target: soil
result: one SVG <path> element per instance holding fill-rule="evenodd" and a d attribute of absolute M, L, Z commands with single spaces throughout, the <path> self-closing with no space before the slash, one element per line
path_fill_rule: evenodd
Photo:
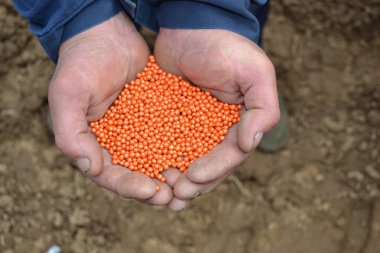
<path fill-rule="evenodd" d="M 285 0 L 273 1 L 271 14 L 264 36 L 264 48 L 276 65 L 279 89 L 287 100 L 290 117 L 291 138 L 287 149 L 274 154 L 255 153 L 224 183 L 211 193 L 196 199 L 187 210 L 176 213 L 161 207 L 144 206 L 132 200 L 125 200 L 96 186 L 84 177 L 56 148 L 47 127 L 47 88 L 54 69 L 36 40 L 27 32 L 27 22 L 17 15 L 9 0 L 0 3 L 0 253 L 45 252 L 52 245 L 57 244 L 66 252 L 134 252 L 151 253 L 198 252 L 321 253 L 380 253 L 380 29 L 380 0 L 358 1 L 301 1 Z"/>

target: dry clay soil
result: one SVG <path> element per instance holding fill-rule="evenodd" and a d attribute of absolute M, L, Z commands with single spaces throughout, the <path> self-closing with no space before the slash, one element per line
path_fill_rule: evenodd
<path fill-rule="evenodd" d="M 255 153 L 224 183 L 211 193 L 196 199 L 187 210 L 177 213 L 171 212 L 162 207 L 144 206 L 132 200 L 125 200 L 96 186 L 84 177 L 55 147 L 53 137 L 49 134 L 46 123 L 47 107 L 47 88 L 54 69 L 35 39 L 27 32 L 27 23 L 17 15 L 9 0 L 0 3 L 0 253 L 44 252 L 53 244 L 59 245 L 65 252 L 108 252 L 112 253 L 131 252 L 152 253 L 196 252 L 319 253 L 380 253 L 380 247 L 380 51 L 380 1 L 311 1 L 275 0 L 265 32 L 264 48 L 276 65 L 279 88 L 287 100 L 290 116 L 291 138 L 288 148 L 276 154 Z"/>

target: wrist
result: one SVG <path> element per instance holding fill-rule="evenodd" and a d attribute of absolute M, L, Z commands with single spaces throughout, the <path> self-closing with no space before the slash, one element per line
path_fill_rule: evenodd
<path fill-rule="evenodd" d="M 83 46 L 87 49 L 94 48 L 99 51 L 102 49 L 105 51 L 112 49 L 121 53 L 122 53 L 122 49 L 133 47 L 131 45 L 135 44 L 136 40 L 141 41 L 140 36 L 131 20 L 122 11 L 104 22 L 79 33 L 72 37 L 68 39 L 60 45 L 59 52 L 60 59 L 66 52 L 79 46 Z"/>
<path fill-rule="evenodd" d="M 104 22 L 123 10 L 119 2 L 115 0 L 114 1 L 104 0 L 98 0 L 77 9 L 67 18 L 50 31 L 43 35 L 38 37 L 41 44 L 49 56 L 52 61 L 56 63 L 58 59 L 58 52 L 62 44 L 73 37 Z"/>

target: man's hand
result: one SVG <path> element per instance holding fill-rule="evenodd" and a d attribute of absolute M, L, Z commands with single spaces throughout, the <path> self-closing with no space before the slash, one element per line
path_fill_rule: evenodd
<path fill-rule="evenodd" d="M 165 29 L 161 28 L 155 46 L 155 55 L 157 63 L 166 71 L 184 76 L 203 90 L 208 91 L 222 101 L 232 104 L 244 103 L 245 107 L 241 112 L 241 121 L 230 129 L 224 141 L 208 154 L 198 159 L 189 167 L 188 171 L 182 174 L 175 170 L 168 170 L 165 174 L 167 181 L 174 189 L 174 197 L 169 206 L 172 210 L 184 209 L 192 198 L 210 191 L 227 178 L 234 168 L 247 158 L 249 152 L 257 147 L 264 133 L 268 132 L 278 121 L 280 116 L 274 67 L 266 55 L 257 45 L 245 38 L 232 32 L 221 30 L 205 30 Z"/>
<path fill-rule="evenodd" d="M 60 48 L 57 67 L 49 88 L 49 101 L 56 143 L 63 153 L 68 157 L 92 180 L 99 185 L 124 197 L 136 199 L 146 203 L 158 205 L 166 205 L 172 198 L 172 190 L 168 185 L 152 179 L 145 175 L 138 173 L 134 173 L 124 167 L 113 165 L 108 151 L 101 149 L 90 129 L 88 123 L 102 117 L 121 91 L 125 83 L 135 78 L 137 72 L 142 71 L 148 61 L 149 51 L 145 42 L 135 28 L 133 24 L 125 14 L 120 13 L 112 18 L 66 41 Z M 160 190 L 156 193 L 156 185 L 160 185 Z"/>

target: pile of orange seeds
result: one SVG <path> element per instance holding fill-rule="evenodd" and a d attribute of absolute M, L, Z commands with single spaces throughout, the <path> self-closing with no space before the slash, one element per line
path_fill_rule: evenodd
<path fill-rule="evenodd" d="M 112 162 L 126 167 L 133 171 L 144 173 L 150 177 L 165 182 L 165 177 L 160 173 L 170 167 L 179 169 L 180 172 L 185 172 L 191 163 L 196 159 L 207 153 L 223 140 L 229 128 L 239 121 L 239 110 L 243 107 L 239 105 L 229 105 L 219 101 L 208 92 L 204 92 L 178 76 L 166 72 L 160 69 L 151 55 L 147 66 L 142 73 L 137 74 L 137 79 L 127 84 L 119 96 L 101 119 L 90 123 L 93 133 L 97 136 L 97 140 L 103 148 L 107 148 L 112 156 Z"/>

